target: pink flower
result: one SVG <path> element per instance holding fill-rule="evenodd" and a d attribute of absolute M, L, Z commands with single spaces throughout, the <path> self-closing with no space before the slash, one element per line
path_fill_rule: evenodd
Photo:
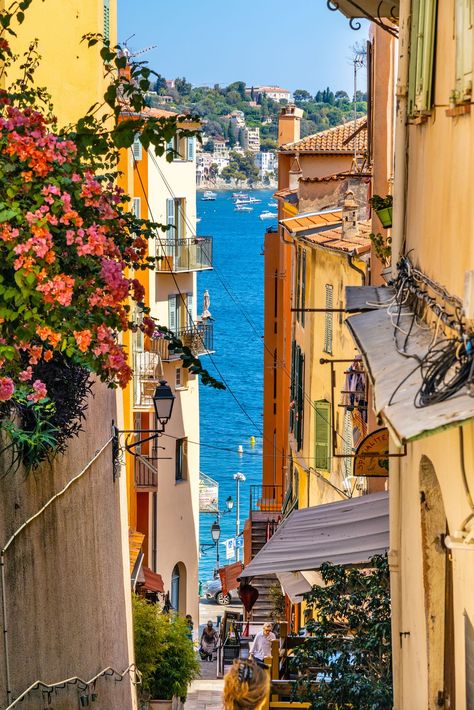
<path fill-rule="evenodd" d="M 9 400 L 12 396 L 14 391 L 14 385 L 13 380 L 9 377 L 0 377 L 0 401 L 5 401 Z"/>
<path fill-rule="evenodd" d="M 45 384 L 40 380 L 38 379 L 34 381 L 33 386 L 34 393 L 29 394 L 27 397 L 28 401 L 37 402 L 43 399 L 47 396 L 47 390 Z"/>
<path fill-rule="evenodd" d="M 18 377 L 21 382 L 26 382 L 31 380 L 33 375 L 31 366 L 28 366 L 27 368 L 19 373 Z"/>

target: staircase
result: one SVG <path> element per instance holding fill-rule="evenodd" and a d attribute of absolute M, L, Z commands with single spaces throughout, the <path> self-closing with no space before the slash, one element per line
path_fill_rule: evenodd
<path fill-rule="evenodd" d="M 251 511 L 251 542 L 252 558 L 259 552 L 276 530 L 280 516 L 277 511 L 270 511 L 260 510 L 258 511 Z M 278 582 L 275 574 L 262 576 L 254 577 L 251 584 L 259 590 L 259 596 L 252 610 L 252 624 L 256 624 L 260 625 L 271 620 L 272 603 L 269 588 Z"/>

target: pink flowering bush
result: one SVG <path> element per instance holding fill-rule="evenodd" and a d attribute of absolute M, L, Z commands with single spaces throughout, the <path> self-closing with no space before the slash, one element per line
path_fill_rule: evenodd
<path fill-rule="evenodd" d="M 128 208 L 128 199 L 115 184 L 119 148 L 130 148 L 137 132 L 145 148 L 152 144 L 157 154 L 164 154 L 168 142 L 178 131 L 176 118 L 157 119 L 143 117 L 144 95 L 150 70 L 138 63 L 124 76 L 126 60 L 117 47 L 112 49 L 98 36 L 88 36 L 89 46 L 102 41 L 101 55 L 110 84 L 105 95 L 102 114 L 94 107 L 72 127 L 59 131 L 52 116 L 46 93 L 34 86 L 33 71 L 37 58 L 35 46 L 31 45 L 23 64 L 23 78 L 9 90 L 0 90 L 0 427 L 10 435 L 12 446 L 22 449 L 16 456 L 29 466 L 36 465 L 53 451 L 63 450 L 64 437 L 78 433 L 76 422 L 81 420 L 88 387 L 80 372 L 93 373 L 110 386 L 126 386 L 132 375 L 125 350 L 120 341 L 120 334 L 130 328 L 140 327 L 150 337 L 158 327 L 147 315 L 140 326 L 133 325 L 129 315 L 134 302 L 143 302 L 144 290 L 134 272 L 155 266 L 148 254 L 147 240 L 162 226 L 135 218 Z M 0 13 L 0 65 L 7 66 L 16 60 L 4 35 L 10 32 L 13 19 L 20 23 L 31 0 L 20 0 Z M 205 375 L 209 383 L 218 386 L 189 351 L 184 364 Z M 58 401 L 70 402 L 68 422 L 59 410 Z M 120 118 L 124 104 L 134 112 L 134 118 Z M 165 336 L 179 349 L 180 343 L 167 332 Z M 61 377 L 61 371 L 73 373 L 70 377 Z M 15 423 L 19 416 L 22 426 Z"/>

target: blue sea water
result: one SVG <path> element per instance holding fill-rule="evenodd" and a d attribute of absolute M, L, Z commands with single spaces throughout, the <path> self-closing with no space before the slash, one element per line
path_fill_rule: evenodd
<path fill-rule="evenodd" d="M 273 223 L 258 217 L 263 210 L 277 211 L 268 207 L 273 190 L 252 191 L 251 195 L 261 200 L 251 212 L 236 212 L 229 192 L 219 192 L 215 201 L 205 202 L 198 193 L 198 235 L 213 237 L 213 271 L 203 272 L 198 275 L 198 312 L 202 311 L 202 296 L 205 289 L 209 290 L 211 300 L 210 311 L 214 320 L 214 355 L 202 357 L 203 364 L 215 378 L 220 378 L 217 367 L 245 412 L 240 407 L 229 390 L 220 391 L 200 385 L 200 437 L 201 443 L 200 462 L 201 470 L 219 483 L 219 508 L 224 510 L 226 498 L 230 495 L 236 500 L 236 484 L 232 476 L 239 470 L 246 476 L 246 482 L 241 484 L 241 530 L 248 514 L 250 485 L 261 483 L 262 461 L 263 364 L 263 245 L 265 229 Z M 221 516 L 221 535 L 220 552 L 221 564 L 226 562 L 223 541 L 236 533 L 236 506 L 231 513 Z M 200 561 L 200 579 L 204 581 L 212 578 L 216 557 L 215 548 L 202 554 Z M 212 543 L 210 528 L 216 515 L 200 513 L 200 544 Z M 253 448 L 249 439 L 253 436 L 257 439 Z M 238 455 L 239 444 L 243 446 L 244 454 Z M 243 310 L 251 323 L 246 319 Z"/>

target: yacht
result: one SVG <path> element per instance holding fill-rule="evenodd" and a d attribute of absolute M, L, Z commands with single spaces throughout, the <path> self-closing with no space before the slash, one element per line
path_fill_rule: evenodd
<path fill-rule="evenodd" d="M 254 204 L 259 203 L 262 201 L 259 199 L 254 197 L 250 197 L 248 200 L 249 203 Z"/>
<path fill-rule="evenodd" d="M 268 205 L 268 207 L 273 208 L 277 208 L 278 206 L 276 202 L 269 202 Z"/>
<path fill-rule="evenodd" d="M 243 192 L 235 192 L 233 193 L 232 194 L 232 199 L 241 199 L 248 200 L 248 194 Z"/>
<path fill-rule="evenodd" d="M 204 192 L 202 198 L 203 201 L 212 201 L 216 200 L 217 194 L 217 193 L 208 190 Z"/>
<path fill-rule="evenodd" d="M 253 207 L 247 205 L 241 204 L 235 206 L 235 211 L 237 211 L 248 212 L 253 211 Z"/>
<path fill-rule="evenodd" d="M 277 213 L 266 210 L 267 211 L 262 212 L 259 217 L 262 220 L 276 219 L 277 217 Z"/>

